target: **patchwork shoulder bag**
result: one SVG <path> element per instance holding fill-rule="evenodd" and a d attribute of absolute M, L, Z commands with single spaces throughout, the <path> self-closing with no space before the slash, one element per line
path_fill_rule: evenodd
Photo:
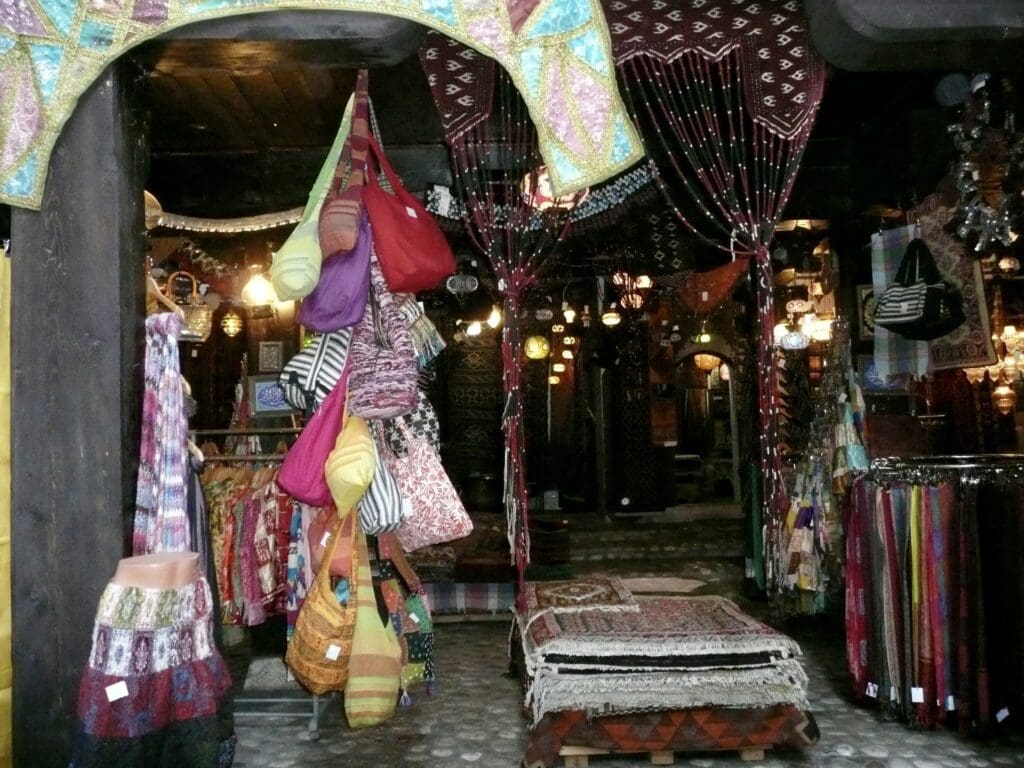
<path fill-rule="evenodd" d="M 875 324 L 907 338 L 918 340 L 932 340 L 948 334 L 965 322 L 962 295 L 951 283 L 943 279 L 927 246 L 922 239 L 915 238 L 908 245 L 893 284 L 887 287 L 876 300 Z"/>
<path fill-rule="evenodd" d="M 349 356 L 351 371 L 349 386 L 349 411 L 366 419 L 393 418 L 412 411 L 418 403 L 418 363 L 410 335 L 395 307 L 375 258 L 371 243 L 371 296 L 363 316 L 353 333 Z"/>
<path fill-rule="evenodd" d="M 314 340 L 289 360 L 279 375 L 279 380 L 288 401 L 293 407 L 305 411 L 308 416 L 318 409 L 337 383 L 344 369 L 352 334 L 351 327 L 316 336 Z"/>

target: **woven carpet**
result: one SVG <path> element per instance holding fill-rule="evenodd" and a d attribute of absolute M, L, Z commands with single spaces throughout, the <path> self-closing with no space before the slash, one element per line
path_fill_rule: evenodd
<path fill-rule="evenodd" d="M 581 711 L 569 711 L 545 716 L 531 732 L 522 763 L 525 768 L 544 768 L 557 764 L 562 746 L 581 746 L 627 753 L 663 751 L 711 751 L 788 746 L 803 748 L 818 743 L 819 731 L 813 716 L 791 704 L 765 708 L 700 708 L 637 713 L 593 718 Z"/>
<path fill-rule="evenodd" d="M 537 612 L 574 612 L 588 610 L 638 610 L 638 606 L 632 595 L 620 578 L 613 576 L 591 575 L 563 581 L 531 582 L 526 584 L 527 609 L 532 619 Z"/>

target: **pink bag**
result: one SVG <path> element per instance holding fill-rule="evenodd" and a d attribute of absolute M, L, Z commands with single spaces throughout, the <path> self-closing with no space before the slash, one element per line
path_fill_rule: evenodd
<path fill-rule="evenodd" d="M 326 482 L 324 468 L 328 455 L 332 451 L 341 428 L 345 405 L 349 371 L 347 364 L 336 385 L 306 425 L 286 454 L 277 476 L 277 485 L 295 499 L 313 506 L 326 507 L 333 503 L 331 492 Z"/>
<path fill-rule="evenodd" d="M 416 352 L 409 332 L 384 281 L 371 243 L 370 279 L 372 287 L 370 299 L 359 324 L 354 328 L 347 361 L 352 370 L 348 398 L 348 408 L 350 412 L 366 419 L 394 418 L 412 412 L 419 404 L 418 383 L 419 370 Z"/>
<path fill-rule="evenodd" d="M 406 438 L 407 455 L 399 458 L 385 447 L 381 448 L 381 456 L 397 481 L 402 496 L 410 505 L 413 511 L 394 532 L 403 548 L 410 552 L 426 546 L 452 541 L 466 536 L 473 530 L 473 524 L 443 466 L 439 456 L 427 442 L 412 435 L 404 425 L 399 425 Z"/>

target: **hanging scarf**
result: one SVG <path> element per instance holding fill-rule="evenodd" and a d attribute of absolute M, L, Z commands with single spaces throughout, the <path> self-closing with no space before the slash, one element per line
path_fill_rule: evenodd
<path fill-rule="evenodd" d="M 146 347 L 144 373 L 144 392 L 140 460 L 133 539 L 133 554 L 140 555 L 158 552 L 180 552 L 189 550 L 190 542 L 185 485 L 187 446 L 187 425 L 178 350 L 178 338 L 182 328 L 182 320 L 176 313 L 161 313 L 146 317 Z"/>

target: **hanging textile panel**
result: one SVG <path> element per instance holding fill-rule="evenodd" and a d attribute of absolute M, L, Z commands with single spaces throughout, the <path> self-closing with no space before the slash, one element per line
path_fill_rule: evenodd
<path fill-rule="evenodd" d="M 25 0 L 0 4 L 0 122 L 0 202 L 36 209 L 40 204 L 50 153 L 62 128 L 80 96 L 108 64 L 138 44 L 184 24 L 262 10 L 306 9 L 372 12 L 414 20 L 472 46 L 476 55 L 492 56 L 511 75 L 536 121 L 541 151 L 550 169 L 556 193 L 569 192 L 614 176 L 641 158 L 641 143 L 621 104 L 611 63 L 607 28 L 599 0 L 551 0 L 540 4 L 507 0 L 380 0 L 372 4 L 359 0 L 192 0 Z M 554 102 L 560 107 L 554 111 L 545 106 Z"/>
<path fill-rule="evenodd" d="M 10 334 L 11 262 L 0 247 L 0 766 L 7 766 L 12 758 L 12 681 L 13 669 L 11 653 L 12 614 L 11 575 L 11 520 L 10 433 L 11 397 Z"/>
<path fill-rule="evenodd" d="M 501 380 L 501 354 L 496 339 L 490 336 L 482 336 L 475 339 L 469 337 L 456 348 L 457 362 L 453 368 L 447 386 L 448 408 L 448 435 L 444 447 L 445 465 L 463 485 L 472 473 L 500 476 L 502 467 L 500 426 L 502 409 Z"/>

